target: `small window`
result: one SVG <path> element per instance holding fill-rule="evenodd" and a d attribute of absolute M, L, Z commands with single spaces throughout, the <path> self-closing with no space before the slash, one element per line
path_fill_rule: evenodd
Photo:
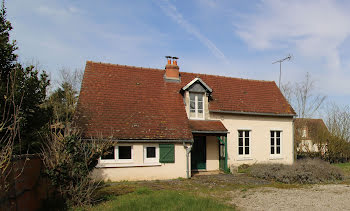
<path fill-rule="evenodd" d="M 115 148 L 116 147 L 112 146 L 110 147 L 102 153 L 101 160 L 114 160 L 115 158 Z"/>
<path fill-rule="evenodd" d="M 270 131 L 270 145 L 271 143 L 270 151 L 271 155 L 280 155 L 281 153 L 281 141 L 282 131 Z"/>
<path fill-rule="evenodd" d="M 238 133 L 238 154 L 241 155 L 249 155 L 250 153 L 250 131 L 248 130 L 239 130 Z"/>
<path fill-rule="evenodd" d="M 302 129 L 302 137 L 305 138 L 307 137 L 307 128 L 306 127 Z"/>
<path fill-rule="evenodd" d="M 132 155 L 130 154 L 132 154 L 131 150 L 132 152 L 131 146 L 118 146 L 118 159 L 122 160 L 125 159 L 123 160 L 128 159 L 132 159 Z"/>
<path fill-rule="evenodd" d="M 159 163 L 159 145 L 148 145 L 144 146 L 144 162 L 147 163 Z"/>
<path fill-rule="evenodd" d="M 156 147 L 147 147 L 146 152 L 146 158 L 155 158 L 156 156 Z"/>
<path fill-rule="evenodd" d="M 190 93 L 190 105 L 189 103 L 190 118 L 197 119 L 203 119 L 204 117 L 204 94 L 198 93 Z"/>

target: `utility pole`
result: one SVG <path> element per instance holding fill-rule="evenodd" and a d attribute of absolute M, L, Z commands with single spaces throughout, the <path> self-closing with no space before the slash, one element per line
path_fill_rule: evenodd
<path fill-rule="evenodd" d="M 280 89 L 281 77 L 281 66 L 282 62 L 284 62 L 286 60 L 291 60 L 292 56 L 289 54 L 288 56 L 284 58 L 274 62 L 271 64 L 280 63 L 280 67 L 279 82 L 279 87 Z"/>

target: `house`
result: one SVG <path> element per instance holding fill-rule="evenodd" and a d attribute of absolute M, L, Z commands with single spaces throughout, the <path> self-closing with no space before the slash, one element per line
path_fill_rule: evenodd
<path fill-rule="evenodd" d="M 264 163 L 276 163 L 293 164 L 293 123 L 295 112 L 283 96 L 274 81 L 251 80 L 195 73 L 180 72 L 176 59 L 169 58 L 164 69 L 157 69 L 100 63 L 87 61 L 78 104 L 78 122 L 85 138 L 98 137 L 115 140 L 115 146 L 110 149 L 109 154 L 100 158 L 98 165 L 93 173 L 95 177 L 113 181 L 124 180 L 140 180 L 182 178 L 191 177 L 191 172 L 198 171 L 227 170 L 243 164 Z"/>
<path fill-rule="evenodd" d="M 329 132 L 325 124 L 322 119 L 299 118 L 295 118 L 295 139 L 298 146 L 297 149 L 298 152 L 321 152 L 323 155 L 326 151 L 327 145 L 324 139 L 329 133 Z"/>

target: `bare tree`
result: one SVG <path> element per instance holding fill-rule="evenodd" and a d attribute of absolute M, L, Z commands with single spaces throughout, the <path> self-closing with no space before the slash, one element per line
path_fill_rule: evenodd
<path fill-rule="evenodd" d="M 327 107 L 326 116 L 326 124 L 331 134 L 344 140 L 349 142 L 350 140 L 350 108 L 347 104 L 347 106 L 340 106 L 336 104 L 333 102 L 334 103 L 330 103 Z"/>
<path fill-rule="evenodd" d="M 289 82 L 281 86 L 281 90 L 285 97 L 294 108 L 299 118 L 311 118 L 319 111 L 325 100 L 326 96 L 319 94 L 315 93 L 315 81 L 311 79 L 310 73 L 306 73 L 305 78 L 303 81 L 292 84 Z"/>
<path fill-rule="evenodd" d="M 74 91 L 79 92 L 81 85 L 83 77 L 84 71 L 83 73 L 83 69 L 78 69 L 78 68 L 72 71 L 68 68 L 63 68 L 59 71 L 60 73 L 59 85 L 62 85 L 63 83 L 67 83 L 71 85 Z"/>
<path fill-rule="evenodd" d="M 0 120 L 0 180 L 1 178 L 0 186 L 0 190 L 1 194 L 5 194 L 8 188 L 7 177 L 11 171 L 10 169 L 13 152 L 15 140 L 19 134 L 19 130 L 20 114 L 21 103 L 16 103 L 15 96 L 15 89 L 16 71 L 12 71 L 8 78 L 8 80 L 5 88 L 6 90 L 3 103 L 1 107 L 2 107 L 2 117 Z"/>

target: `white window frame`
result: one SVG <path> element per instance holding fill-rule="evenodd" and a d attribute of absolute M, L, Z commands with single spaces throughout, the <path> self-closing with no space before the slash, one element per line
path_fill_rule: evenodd
<path fill-rule="evenodd" d="M 283 152 L 282 151 L 283 135 L 283 130 L 279 129 L 271 129 L 269 134 L 269 153 L 271 157 L 281 157 Z M 279 154 L 275 153 L 277 152 L 277 137 L 274 137 L 274 154 L 271 154 L 271 137 L 272 139 L 271 134 L 271 132 L 280 132 L 280 146 L 279 144 L 280 149 L 280 153 Z"/>
<path fill-rule="evenodd" d="M 159 144 L 148 144 L 143 146 L 143 153 L 144 163 L 159 163 Z M 155 147 L 156 151 L 155 152 L 156 157 L 154 158 L 147 158 L 147 147 Z"/>
<path fill-rule="evenodd" d="M 132 163 L 133 161 L 134 156 L 133 151 L 133 145 L 131 144 L 118 144 L 116 147 L 116 162 L 119 163 Z M 131 146 L 131 159 L 119 159 L 119 146 Z"/>
<path fill-rule="evenodd" d="M 114 146 L 114 159 L 102 159 L 102 157 L 99 158 L 99 163 L 116 163 L 116 146 Z"/>
<path fill-rule="evenodd" d="M 251 129 L 238 129 L 237 132 L 237 151 L 238 157 L 243 158 L 250 158 L 252 153 L 252 146 L 251 148 L 252 140 L 251 142 L 252 138 L 252 133 Z M 248 131 L 249 133 L 249 154 L 246 154 L 245 151 L 245 140 L 246 136 L 245 138 L 245 132 Z M 239 147 L 240 149 L 239 140 L 240 136 L 239 135 L 239 131 L 243 131 L 243 154 L 239 154 Z"/>
<path fill-rule="evenodd" d="M 205 93 L 197 92 L 189 92 L 189 118 L 192 119 L 205 119 L 205 101 L 204 103 L 205 98 L 204 97 Z M 195 117 L 191 117 L 191 94 L 195 94 Z M 202 104 L 203 116 L 201 117 L 199 117 L 198 108 L 198 94 L 202 95 Z"/>
<path fill-rule="evenodd" d="M 114 155 L 115 155 L 114 159 L 101 159 L 101 156 L 99 159 L 99 163 L 103 164 L 104 163 L 132 163 L 133 161 L 134 156 L 133 149 L 133 145 L 131 144 L 119 144 L 115 146 L 114 147 Z M 131 146 L 131 159 L 119 159 L 119 146 Z"/>

